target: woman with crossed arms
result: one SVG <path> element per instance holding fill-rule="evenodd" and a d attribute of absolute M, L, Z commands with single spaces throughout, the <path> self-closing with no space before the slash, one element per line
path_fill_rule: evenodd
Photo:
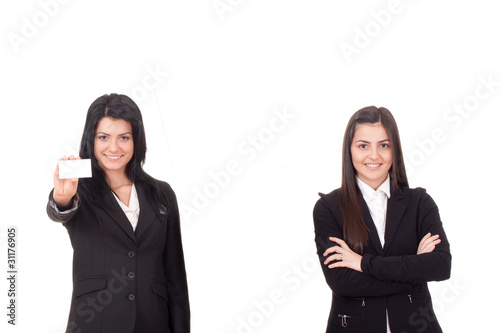
<path fill-rule="evenodd" d="M 397 125 L 388 109 L 371 106 L 357 111 L 350 119 L 344 134 L 342 168 L 342 183 L 340 188 L 327 194 L 321 194 L 313 212 L 317 251 L 326 280 L 333 293 L 332 304 L 326 332 L 331 333 L 337 332 L 378 333 L 442 332 L 434 312 L 427 282 L 444 280 L 450 278 L 451 258 L 449 244 L 442 225 L 436 204 L 423 188 L 410 189 L 406 175 Z"/>

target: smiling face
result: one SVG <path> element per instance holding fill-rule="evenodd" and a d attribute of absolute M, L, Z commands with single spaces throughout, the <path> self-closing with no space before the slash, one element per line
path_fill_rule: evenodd
<path fill-rule="evenodd" d="M 351 150 L 352 162 L 356 171 L 357 176 L 364 182 L 375 190 L 387 179 L 388 172 L 392 165 L 392 152 L 388 133 L 381 123 L 373 124 L 358 124 L 355 131 L 350 150 Z"/>
<path fill-rule="evenodd" d="M 134 145 L 132 133 L 132 126 L 128 121 L 109 117 L 103 117 L 99 122 L 97 126 L 94 144 L 94 154 L 100 166 L 107 174 L 111 173 L 126 174 L 126 166 L 133 156 L 134 152 Z"/>

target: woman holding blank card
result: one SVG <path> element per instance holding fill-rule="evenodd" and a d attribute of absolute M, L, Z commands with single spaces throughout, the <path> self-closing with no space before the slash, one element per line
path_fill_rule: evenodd
<path fill-rule="evenodd" d="M 174 192 L 167 183 L 152 178 L 142 168 L 146 151 L 146 140 L 140 110 L 130 98 L 124 95 L 112 94 L 99 97 L 89 108 L 80 147 L 80 157 L 64 157 L 60 160 L 90 159 L 92 174 L 91 178 L 59 178 L 59 166 L 54 172 L 54 190 L 50 193 L 47 213 L 51 219 L 64 225 L 68 231 L 74 251 L 73 262 L 73 291 L 68 323 L 66 332 L 77 333 L 114 333 L 153 333 L 157 332 L 186 333 L 190 331 L 190 315 L 187 284 L 183 254 L 178 208 Z"/>

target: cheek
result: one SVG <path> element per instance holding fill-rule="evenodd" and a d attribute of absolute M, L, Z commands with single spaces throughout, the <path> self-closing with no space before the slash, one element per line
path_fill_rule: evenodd
<path fill-rule="evenodd" d="M 132 141 L 128 142 L 122 142 L 120 145 L 120 149 L 122 153 L 126 154 L 127 158 L 127 160 L 130 160 L 132 157 L 134 153 L 134 146 Z"/>
<path fill-rule="evenodd" d="M 134 152 L 134 146 L 133 141 L 129 141 L 131 142 L 127 142 L 124 148 L 127 152 L 132 153 Z"/>
<path fill-rule="evenodd" d="M 362 164 L 364 157 L 363 158 L 362 154 L 356 153 L 355 151 L 351 151 L 351 155 L 352 161 L 355 167 L 361 163 Z"/>
<path fill-rule="evenodd" d="M 352 163 L 356 172 L 360 172 L 362 169 L 363 163 L 363 159 L 359 154 L 355 154 L 351 153 Z"/>
<path fill-rule="evenodd" d="M 383 156 L 383 157 L 385 164 L 385 168 L 388 172 L 390 168 L 391 168 L 393 163 L 392 162 L 392 154 L 390 153 Z"/>
<path fill-rule="evenodd" d="M 99 152 L 101 149 L 101 145 L 96 141 L 94 144 L 94 153 L 96 156 L 97 157 Z"/>
<path fill-rule="evenodd" d="M 386 155 L 385 153 L 383 157 L 385 161 L 390 163 L 391 165 L 392 163 L 392 152 L 389 151 L 388 153 L 387 151 Z"/>

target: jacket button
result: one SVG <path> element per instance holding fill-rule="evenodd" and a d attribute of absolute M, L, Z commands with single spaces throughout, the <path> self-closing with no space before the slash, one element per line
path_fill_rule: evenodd
<path fill-rule="evenodd" d="M 135 300 L 135 296 L 133 294 L 129 294 L 131 295 L 128 295 L 128 299 L 131 301 L 134 301 Z"/>
<path fill-rule="evenodd" d="M 128 275 L 129 278 L 132 279 L 136 276 L 135 275 L 134 272 L 129 272 Z"/>
<path fill-rule="evenodd" d="M 132 258 L 136 255 L 135 254 L 133 251 L 129 251 L 128 254 L 129 257 Z"/>

